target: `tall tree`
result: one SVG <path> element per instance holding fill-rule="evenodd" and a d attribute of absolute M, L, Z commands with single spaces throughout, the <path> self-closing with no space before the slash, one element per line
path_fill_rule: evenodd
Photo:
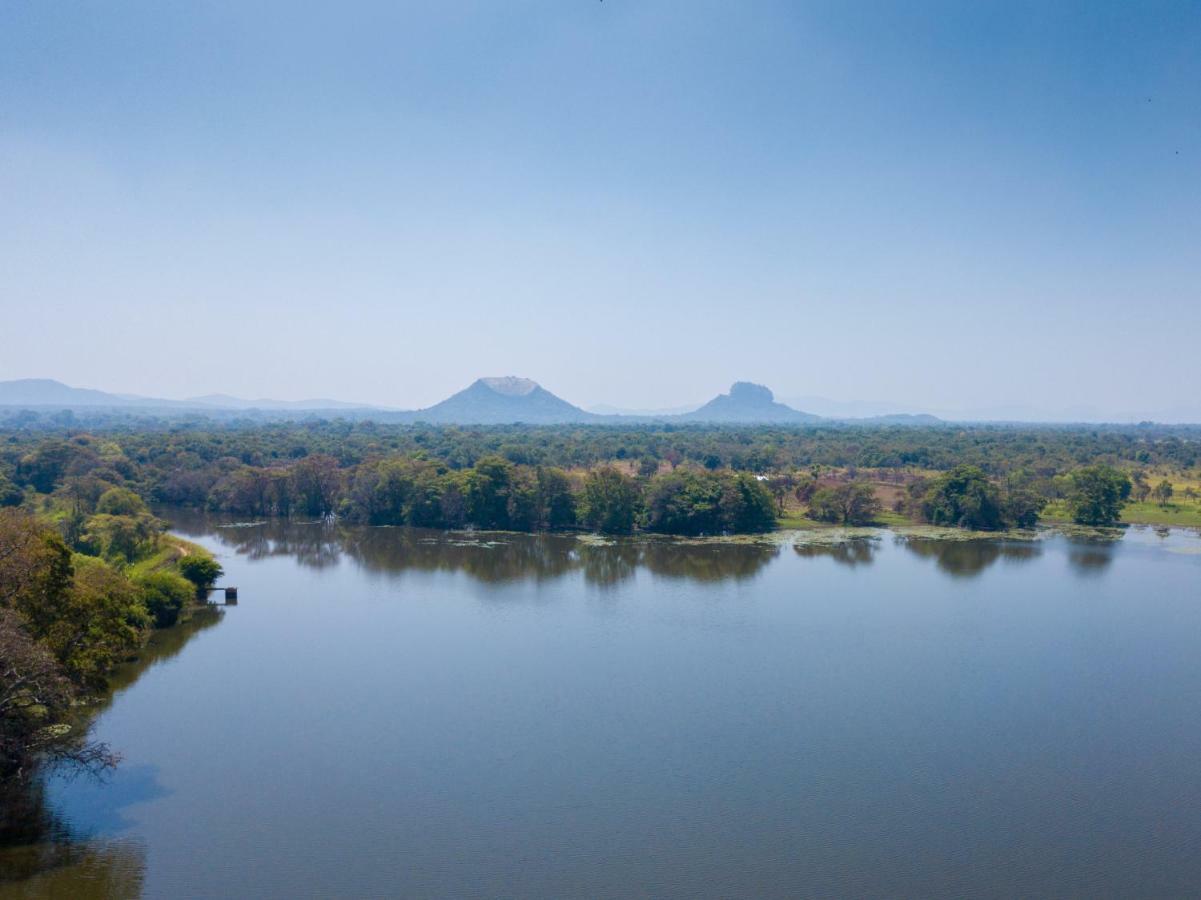
<path fill-rule="evenodd" d="M 961 465 L 932 480 L 922 500 L 920 508 L 924 519 L 931 524 L 956 526 L 980 530 L 995 530 L 1005 526 L 999 490 L 979 467 L 968 465 Z"/>
<path fill-rule="evenodd" d="M 1123 473 L 1107 465 L 1099 464 L 1078 469 L 1070 474 L 1071 486 L 1067 500 L 1075 523 L 1096 526 L 1112 526 L 1120 520 L 1121 512 L 1131 492 L 1132 485 L 1130 479 Z"/>
<path fill-rule="evenodd" d="M 581 518 L 586 526 L 603 533 L 630 533 L 634 529 L 641 507 L 641 497 L 637 481 L 614 467 L 606 466 L 589 473 L 585 480 L 581 501 Z"/>
<path fill-rule="evenodd" d="M 810 515 L 819 521 L 833 522 L 848 525 L 866 525 L 872 523 L 883 509 L 870 483 L 852 481 L 818 489 L 812 494 L 809 504 Z"/>

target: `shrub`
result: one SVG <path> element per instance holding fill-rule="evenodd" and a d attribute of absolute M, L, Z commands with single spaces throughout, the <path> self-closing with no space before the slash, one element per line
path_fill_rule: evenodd
<path fill-rule="evenodd" d="M 189 555 L 180 560 L 178 567 L 182 576 L 193 584 L 198 591 L 212 587 L 224 570 L 212 557 Z"/>
<path fill-rule="evenodd" d="M 171 572 L 161 571 L 148 574 L 137 580 L 140 599 L 154 620 L 155 627 L 160 628 L 168 627 L 177 623 L 181 613 L 196 597 L 196 586 L 182 576 Z"/>

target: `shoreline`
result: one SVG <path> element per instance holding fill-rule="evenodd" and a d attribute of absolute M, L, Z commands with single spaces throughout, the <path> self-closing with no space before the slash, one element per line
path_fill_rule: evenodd
<path fill-rule="evenodd" d="M 521 531 L 494 529 L 437 529 L 403 525 L 371 525 L 328 520 L 265 517 L 261 519 L 212 523 L 212 527 L 222 529 L 249 529 L 280 523 L 295 525 L 333 525 L 355 529 L 406 529 L 468 542 L 488 543 L 501 536 L 572 538 L 588 545 L 609 545 L 621 542 L 661 543 L 679 545 L 732 544 L 822 546 L 834 546 L 862 540 L 875 540 L 889 534 L 902 539 L 956 542 L 998 540 L 1017 542 L 1034 542 L 1057 536 L 1086 541 L 1111 542 L 1121 540 L 1126 534 L 1144 530 L 1180 532 L 1201 536 L 1201 527 L 1189 525 L 1154 525 L 1146 523 L 1124 523 L 1111 527 L 1087 526 L 1058 521 L 1041 523 L 1033 528 L 987 531 L 914 523 L 885 523 L 861 526 L 847 526 L 816 523 L 802 527 L 782 527 L 768 532 L 715 535 L 681 535 L 652 532 L 636 532 L 628 534 L 609 534 L 576 530 L 542 531 Z"/>

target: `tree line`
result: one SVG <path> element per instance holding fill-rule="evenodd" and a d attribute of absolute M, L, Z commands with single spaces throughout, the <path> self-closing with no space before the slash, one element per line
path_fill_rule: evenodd
<path fill-rule="evenodd" d="M 856 478 L 853 466 L 831 481 L 820 464 L 802 470 L 774 469 L 766 475 L 684 461 L 673 463 L 650 457 L 608 461 L 588 469 L 519 462 L 495 452 L 460 467 L 423 449 L 412 453 L 389 452 L 359 460 L 299 447 L 259 465 L 261 445 L 270 435 L 237 432 L 249 446 L 223 446 L 223 455 L 208 459 L 188 435 L 180 446 L 178 435 L 77 435 L 30 442 L 8 440 L 0 466 L 0 504 L 38 505 L 38 497 L 58 498 L 62 531 L 69 542 L 86 542 L 98 552 L 131 552 L 149 535 L 148 512 L 112 515 L 113 495 L 102 505 L 101 495 L 117 486 L 163 502 L 250 516 L 333 516 L 365 524 L 537 531 L 579 528 L 610 533 L 651 532 L 686 535 L 763 532 L 773 528 L 791 495 L 813 520 L 861 525 L 878 521 L 883 509 L 873 487 Z M 910 520 L 987 530 L 1034 526 L 1049 500 L 1065 500 L 1077 522 L 1096 525 L 1114 524 L 1130 496 L 1170 496 L 1171 485 L 1150 487 L 1136 469 L 1132 480 L 1118 468 L 1084 457 L 1086 465 L 1030 468 L 1007 467 L 1001 476 L 965 462 L 933 475 L 896 473 L 907 494 L 892 509 Z M 1096 500 L 1100 485 L 1108 485 L 1108 498 Z"/>
<path fill-rule="evenodd" d="M 212 485 L 204 504 L 211 509 L 251 516 L 337 516 L 347 521 L 375 525 L 403 525 L 447 529 L 471 528 L 530 532 L 579 528 L 611 534 L 627 534 L 637 530 L 684 535 L 765 532 L 776 526 L 775 504 L 765 485 L 747 473 L 685 469 L 637 476 L 610 464 L 584 472 L 569 472 L 559 467 L 521 465 L 496 455 L 484 457 L 468 468 L 453 469 L 423 457 L 389 456 L 342 469 L 332 456 L 316 455 L 277 467 L 239 466 Z"/>

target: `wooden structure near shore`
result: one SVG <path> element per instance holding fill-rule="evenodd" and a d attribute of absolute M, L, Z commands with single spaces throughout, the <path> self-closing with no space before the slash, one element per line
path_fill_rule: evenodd
<path fill-rule="evenodd" d="M 219 591 L 224 591 L 224 605 L 238 605 L 238 588 L 235 586 L 230 586 L 220 587 L 214 586 L 206 589 L 206 600 L 208 593 Z"/>

